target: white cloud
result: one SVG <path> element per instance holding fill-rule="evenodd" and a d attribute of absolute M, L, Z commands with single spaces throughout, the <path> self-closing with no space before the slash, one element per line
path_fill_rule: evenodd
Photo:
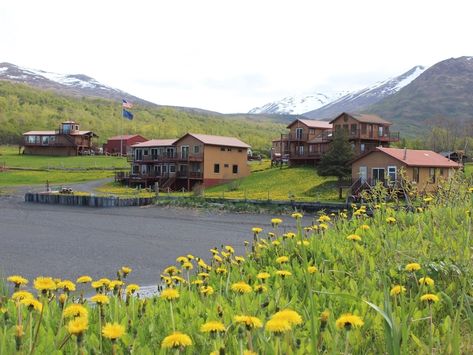
<path fill-rule="evenodd" d="M 253 107 L 296 93 L 321 88 L 325 90 L 342 90 L 358 88 L 403 72 L 418 64 L 428 65 L 447 58 L 473 54 L 473 42 L 469 39 L 471 6 L 467 1 L 434 2 L 401 0 L 392 2 L 370 0 L 350 1 L 250 1 L 246 0 L 156 1 L 100 1 L 84 0 L 80 2 L 18 0 L 3 0 L 0 6 L 0 35 L 2 46 L 0 61 L 8 61 L 19 65 L 63 73 L 84 73 L 101 81 L 157 103 L 199 107 L 223 112 L 246 111 Z"/>

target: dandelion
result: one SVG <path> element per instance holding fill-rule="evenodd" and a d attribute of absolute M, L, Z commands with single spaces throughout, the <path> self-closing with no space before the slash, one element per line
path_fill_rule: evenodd
<path fill-rule="evenodd" d="M 182 265 L 183 268 L 187 270 L 192 270 L 193 268 L 193 264 L 190 262 L 184 262 Z"/>
<path fill-rule="evenodd" d="M 273 240 L 271 244 L 275 246 L 279 246 L 281 244 L 279 240 Z"/>
<path fill-rule="evenodd" d="M 289 260 L 290 259 L 286 256 L 281 256 L 277 258 L 276 257 L 276 262 L 279 264 L 283 264 L 288 262 Z"/>
<path fill-rule="evenodd" d="M 252 287 L 246 283 L 242 281 L 241 281 L 231 285 L 231 290 L 237 293 L 242 294 L 249 293 L 252 291 Z"/>
<path fill-rule="evenodd" d="M 98 290 L 104 287 L 105 286 L 103 282 L 99 280 L 98 280 L 96 281 L 95 281 L 91 283 L 91 287 L 95 289 L 96 290 Z"/>
<path fill-rule="evenodd" d="M 391 224 L 392 224 L 396 223 L 396 219 L 393 217 L 387 217 L 386 219 L 386 223 Z"/>
<path fill-rule="evenodd" d="M 289 239 L 294 239 L 296 236 L 296 234 L 292 232 L 289 232 L 284 235 L 284 236 Z"/>
<path fill-rule="evenodd" d="M 41 312 L 43 307 L 42 303 L 37 300 L 33 298 L 25 298 L 20 301 L 20 303 L 26 306 L 29 310 L 33 310 L 33 309 L 39 312 Z"/>
<path fill-rule="evenodd" d="M 420 264 L 416 263 L 410 263 L 405 266 L 405 270 L 409 272 L 412 272 L 420 270 L 421 268 Z"/>
<path fill-rule="evenodd" d="M 62 307 L 63 307 L 63 306 L 66 301 L 68 297 L 67 294 L 61 294 L 60 296 L 59 294 L 58 300 Z"/>
<path fill-rule="evenodd" d="M 307 270 L 309 274 L 313 274 L 317 272 L 318 271 L 317 267 L 313 266 L 308 266 L 308 269 Z"/>
<path fill-rule="evenodd" d="M 228 253 L 233 254 L 234 254 L 235 250 L 234 252 L 234 248 L 228 245 L 224 247 L 226 248 L 225 249 Z"/>
<path fill-rule="evenodd" d="M 364 324 L 363 320 L 358 316 L 354 315 L 350 313 L 345 313 L 347 314 L 342 314 L 336 321 L 336 326 L 338 329 L 342 329 L 351 330 L 352 327 L 356 327 L 355 328 L 363 326 Z"/>
<path fill-rule="evenodd" d="M 88 329 L 88 319 L 85 317 L 79 317 L 72 320 L 68 322 L 67 328 L 68 332 L 73 335 L 80 336 Z"/>
<path fill-rule="evenodd" d="M 434 285 L 434 280 L 429 277 L 423 277 L 419 279 L 419 284 L 423 285 L 432 286 Z"/>
<path fill-rule="evenodd" d="M 104 286 L 108 287 L 109 283 L 110 285 L 111 280 L 107 278 L 102 278 L 97 281 L 99 282 Z"/>
<path fill-rule="evenodd" d="M 56 284 L 54 281 L 51 277 L 37 277 L 34 281 L 34 286 L 37 290 L 42 292 L 43 294 L 47 292 L 48 291 L 52 291 L 56 289 Z"/>
<path fill-rule="evenodd" d="M 426 203 L 432 202 L 431 201 L 434 199 L 432 197 L 427 197 L 422 200 Z"/>
<path fill-rule="evenodd" d="M 214 292 L 214 290 L 212 286 L 201 286 L 200 289 L 200 293 L 204 295 L 204 296 L 208 296 L 213 294 Z"/>
<path fill-rule="evenodd" d="M 65 318 L 74 317 L 86 317 L 88 316 L 88 312 L 86 308 L 82 305 L 78 304 L 72 304 L 70 305 L 64 309 L 63 314 Z"/>
<path fill-rule="evenodd" d="M 132 268 L 131 268 L 127 266 L 123 266 L 121 269 L 122 274 L 123 272 L 124 277 L 125 277 L 132 272 Z"/>
<path fill-rule="evenodd" d="M 257 235 L 263 231 L 263 229 L 259 227 L 254 227 L 253 226 L 252 231 L 254 234 L 255 235 Z"/>
<path fill-rule="evenodd" d="M 80 277 L 76 280 L 76 283 L 80 283 L 83 284 L 92 282 L 92 278 L 89 276 L 85 275 Z"/>
<path fill-rule="evenodd" d="M 276 319 L 283 320 L 287 321 L 290 325 L 297 325 L 302 324 L 303 321 L 301 316 L 295 311 L 289 309 L 285 309 L 283 310 L 278 312 L 274 314 L 271 318 L 272 319 Z"/>
<path fill-rule="evenodd" d="M 167 274 L 171 276 L 178 273 L 178 269 L 174 266 L 170 266 L 166 268 L 165 268 L 163 272 L 165 274 Z"/>
<path fill-rule="evenodd" d="M 195 259 L 195 255 L 194 257 L 192 254 L 188 254 L 186 255 L 189 260 L 191 260 Z"/>
<path fill-rule="evenodd" d="M 118 323 L 106 323 L 102 330 L 102 335 L 107 338 L 111 339 L 113 341 L 123 336 L 125 332 L 125 327 L 122 325 Z"/>
<path fill-rule="evenodd" d="M 216 269 L 216 273 L 219 274 L 223 275 L 227 273 L 227 269 L 223 268 L 224 267 L 220 267 Z"/>
<path fill-rule="evenodd" d="M 242 315 L 238 315 L 234 317 L 234 319 L 235 323 L 239 324 L 243 324 L 246 326 L 247 330 L 250 330 L 256 328 L 261 328 L 262 326 L 262 322 L 259 318 L 251 316 Z"/>
<path fill-rule="evenodd" d="M 301 219 L 303 216 L 303 214 L 298 212 L 294 212 L 296 213 L 292 213 L 291 216 L 293 218 L 297 219 Z"/>
<path fill-rule="evenodd" d="M 296 244 L 298 245 L 307 246 L 311 245 L 310 244 L 310 242 L 306 240 L 301 241 L 303 242 L 299 241 L 298 240 Z"/>
<path fill-rule="evenodd" d="M 63 289 L 66 293 L 71 291 L 75 291 L 76 290 L 76 286 L 75 285 L 72 281 L 68 280 L 64 280 L 56 284 L 58 289 Z"/>
<path fill-rule="evenodd" d="M 126 288 L 126 292 L 128 295 L 133 294 L 138 291 L 139 291 L 140 287 L 139 285 L 135 284 L 128 284 Z"/>
<path fill-rule="evenodd" d="M 271 276 L 269 273 L 265 272 L 261 272 L 257 274 L 256 277 L 257 278 L 263 281 L 263 282 Z"/>
<path fill-rule="evenodd" d="M 179 298 L 180 296 L 179 291 L 173 288 L 166 288 L 161 292 L 160 297 L 166 300 L 171 301 Z"/>
<path fill-rule="evenodd" d="M 439 301 L 439 297 L 433 294 L 425 294 L 420 297 L 421 302 L 422 301 L 430 303 L 429 304 L 438 302 Z"/>
<path fill-rule="evenodd" d="M 289 271 L 285 270 L 277 270 L 276 273 L 276 275 L 281 276 L 284 280 L 284 278 L 292 275 L 293 274 Z"/>
<path fill-rule="evenodd" d="M 406 288 L 404 286 L 400 285 L 395 285 L 390 291 L 390 295 L 393 296 L 399 295 L 400 294 L 406 292 Z"/>
<path fill-rule="evenodd" d="M 364 224 L 359 227 L 359 228 L 364 231 L 365 231 L 370 229 L 370 227 L 371 226 Z"/>
<path fill-rule="evenodd" d="M 330 315 L 330 311 L 328 310 L 323 311 L 320 315 L 320 320 L 322 324 L 326 324 Z"/>
<path fill-rule="evenodd" d="M 209 274 L 204 272 L 200 272 L 202 273 L 198 273 L 198 276 L 203 279 L 205 279 L 209 277 Z"/>
<path fill-rule="evenodd" d="M 15 288 L 19 288 L 20 286 L 28 284 L 28 280 L 25 278 L 21 276 L 17 275 L 12 275 L 7 278 L 7 281 L 11 282 L 14 284 Z"/>
<path fill-rule="evenodd" d="M 213 258 L 216 262 L 221 263 L 223 262 L 223 259 L 218 255 L 214 255 Z"/>
<path fill-rule="evenodd" d="M 318 227 L 319 227 L 320 230 L 326 230 L 328 229 L 328 225 L 325 223 L 320 223 Z"/>
<path fill-rule="evenodd" d="M 110 303 L 109 302 L 109 297 L 105 295 L 101 294 L 97 294 L 93 296 L 89 299 L 93 302 L 101 305 Z"/>
<path fill-rule="evenodd" d="M 215 334 L 219 332 L 225 332 L 225 327 L 223 323 L 219 321 L 209 321 L 201 326 L 200 330 L 204 333 L 208 333 Z"/>
<path fill-rule="evenodd" d="M 275 227 L 282 223 L 282 219 L 278 218 L 273 218 L 272 220 L 271 218 L 271 223 L 273 227 Z"/>
<path fill-rule="evenodd" d="M 256 293 L 262 293 L 267 291 L 267 287 L 265 285 L 257 284 L 259 285 L 255 285 L 253 288 Z"/>
<path fill-rule="evenodd" d="M 241 256 L 235 256 L 235 261 L 239 264 L 243 263 L 245 260 L 245 258 Z"/>
<path fill-rule="evenodd" d="M 318 219 L 318 222 L 324 223 L 322 222 L 327 222 L 331 221 L 331 218 L 329 216 L 325 215 L 321 215 Z"/>
<path fill-rule="evenodd" d="M 108 285 L 109 290 L 117 291 L 120 287 L 124 285 L 123 281 L 117 280 L 112 280 Z"/>
<path fill-rule="evenodd" d="M 265 330 L 270 332 L 275 333 L 278 335 L 282 334 L 282 333 L 290 331 L 292 328 L 290 323 L 287 320 L 275 318 L 271 319 L 266 323 Z"/>
<path fill-rule="evenodd" d="M 176 258 L 176 262 L 179 262 L 177 263 L 183 264 L 189 262 L 189 259 L 185 256 L 178 256 L 180 257 Z"/>
<path fill-rule="evenodd" d="M 191 338 L 187 335 L 183 333 L 175 331 L 170 335 L 164 338 L 161 344 L 162 349 L 163 348 L 172 348 L 176 349 L 182 347 L 183 348 L 187 346 L 191 346 L 192 342 Z"/>
<path fill-rule="evenodd" d="M 352 234 L 346 237 L 347 240 L 356 241 L 361 241 L 362 239 L 359 235 L 355 234 Z"/>
<path fill-rule="evenodd" d="M 17 291 L 12 294 L 11 299 L 13 299 L 15 301 L 20 301 L 24 299 L 30 298 L 34 298 L 34 297 L 30 292 L 26 291 Z"/>

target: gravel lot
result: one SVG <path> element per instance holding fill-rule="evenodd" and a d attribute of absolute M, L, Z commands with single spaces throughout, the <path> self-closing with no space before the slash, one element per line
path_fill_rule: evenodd
<path fill-rule="evenodd" d="M 116 269 L 126 264 L 134 268 L 130 280 L 143 285 L 151 285 L 156 283 L 163 268 L 174 263 L 177 256 L 189 253 L 208 258 L 210 247 L 232 244 L 238 253 L 244 253 L 243 241 L 252 239 L 251 229 L 254 225 L 269 229 L 271 215 L 259 215 L 220 213 L 195 210 L 158 207 L 95 209 L 91 208 L 33 204 L 22 202 L 24 190 L 20 189 L 14 195 L 0 197 L 0 272 L 5 275 L 20 274 L 30 279 L 40 275 L 50 275 L 55 277 L 75 279 L 79 275 L 88 274 L 94 277 L 114 277 Z M 282 217 L 287 222 L 293 223 L 290 217 Z"/>

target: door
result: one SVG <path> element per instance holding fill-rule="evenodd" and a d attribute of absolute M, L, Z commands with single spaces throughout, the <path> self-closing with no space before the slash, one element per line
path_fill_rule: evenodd
<path fill-rule="evenodd" d="M 366 182 L 367 180 L 367 167 L 365 166 L 360 166 L 359 169 L 359 178 L 360 178 L 362 183 Z"/>
<path fill-rule="evenodd" d="M 303 133 L 303 129 L 301 128 L 296 128 L 296 139 L 298 140 L 302 140 Z"/>
<path fill-rule="evenodd" d="M 373 180 L 373 184 L 376 184 L 378 181 L 383 183 L 384 185 L 385 179 L 385 169 L 383 168 L 373 168 L 372 171 Z"/>
<path fill-rule="evenodd" d="M 189 146 L 182 146 L 181 149 L 181 153 L 182 159 L 188 159 L 189 155 Z"/>

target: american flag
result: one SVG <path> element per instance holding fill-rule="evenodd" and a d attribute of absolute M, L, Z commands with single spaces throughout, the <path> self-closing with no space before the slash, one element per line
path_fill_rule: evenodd
<path fill-rule="evenodd" d="M 133 107 L 133 104 L 132 103 L 127 101 L 124 99 L 122 99 L 122 107 L 125 108 L 129 109 Z"/>

